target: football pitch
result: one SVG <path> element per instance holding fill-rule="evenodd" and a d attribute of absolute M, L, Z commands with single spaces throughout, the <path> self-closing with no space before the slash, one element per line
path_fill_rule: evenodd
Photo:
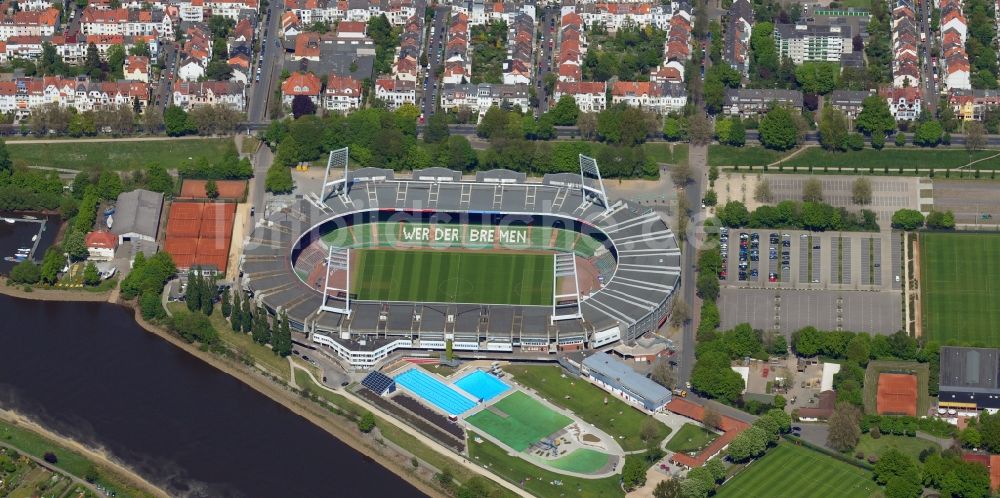
<path fill-rule="evenodd" d="M 551 305 L 553 290 L 553 256 L 549 254 L 494 253 L 483 251 L 387 250 L 366 249 L 353 251 L 357 257 L 354 261 L 351 287 L 358 300 L 529 305 Z"/>
<path fill-rule="evenodd" d="M 920 237 L 920 281 L 922 308 L 922 329 L 924 337 L 942 342 L 951 341 L 971 345 L 1000 346 L 1000 284 L 1000 235 L 983 234 L 923 233 Z"/>
<path fill-rule="evenodd" d="M 721 487 L 715 495 L 719 498 L 737 497 L 744 498 L 867 498 L 877 488 L 869 472 L 813 450 L 787 443 L 781 443 L 759 460 L 753 463 Z"/>

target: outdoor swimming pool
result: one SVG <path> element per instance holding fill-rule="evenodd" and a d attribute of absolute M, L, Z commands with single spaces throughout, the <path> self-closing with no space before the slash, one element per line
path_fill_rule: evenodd
<path fill-rule="evenodd" d="M 497 377 L 483 371 L 477 369 L 455 382 L 456 386 L 483 401 L 488 401 L 507 391 L 510 387 Z"/>
<path fill-rule="evenodd" d="M 459 415 L 476 406 L 474 402 L 432 376 L 423 372 L 418 368 L 412 368 L 395 377 L 396 383 L 419 396 L 442 410 L 452 415 Z"/>

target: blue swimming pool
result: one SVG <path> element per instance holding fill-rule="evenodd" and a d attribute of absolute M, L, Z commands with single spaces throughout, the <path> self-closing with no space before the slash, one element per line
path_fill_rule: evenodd
<path fill-rule="evenodd" d="M 495 376 L 480 370 L 476 370 L 455 382 L 456 386 L 474 396 L 475 398 L 487 401 L 506 391 L 511 387 Z"/>
<path fill-rule="evenodd" d="M 396 383 L 419 396 L 444 411 L 452 415 L 462 414 L 475 406 L 474 402 L 432 376 L 422 371 L 418 368 L 413 368 L 395 377 Z"/>

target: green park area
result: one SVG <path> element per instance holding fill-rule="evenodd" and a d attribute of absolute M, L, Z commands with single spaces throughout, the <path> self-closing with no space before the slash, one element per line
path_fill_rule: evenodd
<path fill-rule="evenodd" d="M 548 408 L 540 402 L 518 390 L 466 419 L 468 423 L 499 440 L 519 452 L 526 449 L 532 444 L 558 431 L 573 421 L 569 418 Z"/>
<path fill-rule="evenodd" d="M 609 393 L 591 384 L 585 380 L 568 375 L 558 366 L 511 365 L 504 368 L 507 372 L 514 376 L 516 381 L 534 390 L 554 404 L 572 411 L 586 422 L 592 424 L 615 438 L 625 451 L 646 449 L 647 443 L 643 437 L 643 433 L 648 431 L 648 440 L 662 441 L 671 431 L 668 427 Z"/>
<path fill-rule="evenodd" d="M 996 304 L 1000 296 L 1000 235 L 991 234 L 943 233 L 920 233 L 920 282 L 924 337 L 941 342 L 994 347 L 1000 346 L 1000 337 L 996 333 L 997 324 L 1000 324 L 1000 307 Z"/>
<path fill-rule="evenodd" d="M 43 145 L 35 144 L 30 141 L 15 141 L 7 142 L 7 148 L 14 166 L 35 166 L 79 170 L 103 169 L 128 170 L 144 168 L 154 162 L 169 168 L 175 168 L 178 164 L 204 157 L 214 160 L 225 155 L 231 148 L 234 141 L 230 138 L 196 138 L 194 139 L 152 140 L 141 141 L 121 140 L 98 142 L 67 141 L 63 143 L 47 143 Z"/>
<path fill-rule="evenodd" d="M 870 472 L 811 449 L 783 442 L 771 450 L 759 460 L 751 464 L 721 487 L 715 496 L 721 498 L 867 498 L 879 487 L 871 478 Z"/>
<path fill-rule="evenodd" d="M 517 456 L 509 455 L 508 451 L 493 443 L 478 436 L 472 432 L 468 434 L 468 450 L 471 461 L 486 468 L 495 474 L 521 487 L 534 496 L 545 498 L 572 497 L 587 498 L 611 498 L 624 496 L 620 483 L 620 475 L 599 479 L 586 479 L 574 477 L 542 469 L 532 463 Z M 641 458 L 636 455 L 628 458 Z M 477 442 L 477 436 L 481 442 Z"/>
<path fill-rule="evenodd" d="M 709 445 L 713 441 L 719 437 L 719 435 L 705 428 L 686 422 L 666 444 L 666 449 L 676 453 L 695 453 L 700 451 Z"/>
<path fill-rule="evenodd" d="M 916 437 L 882 434 L 878 439 L 874 438 L 869 434 L 864 434 L 860 439 L 858 444 L 855 449 L 855 453 L 862 453 L 866 458 L 871 455 L 880 457 L 887 451 L 891 449 L 895 449 L 911 457 L 914 461 L 918 460 L 921 452 L 928 449 L 940 449 L 939 445 L 931 441 Z"/>

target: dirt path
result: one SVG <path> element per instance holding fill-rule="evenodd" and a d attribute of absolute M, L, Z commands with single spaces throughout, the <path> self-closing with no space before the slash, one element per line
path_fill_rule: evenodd
<path fill-rule="evenodd" d="M 155 496 L 162 497 L 168 497 L 167 493 L 146 480 L 123 464 L 119 463 L 103 451 L 90 448 L 70 438 L 62 436 L 50 431 L 23 415 L 13 411 L 0 410 L 0 418 L 4 421 L 36 433 L 44 437 L 81 454 L 99 466 L 110 469 L 126 479 L 132 484 Z M 62 469 L 58 469 L 60 473 L 68 473 Z M 80 476 L 72 476 L 78 479 Z"/>

